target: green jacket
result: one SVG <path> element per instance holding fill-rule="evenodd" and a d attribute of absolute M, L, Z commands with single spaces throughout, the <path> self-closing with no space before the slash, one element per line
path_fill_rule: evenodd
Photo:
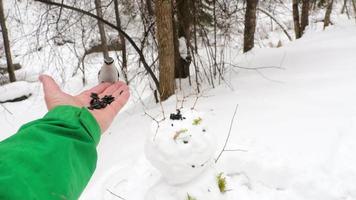
<path fill-rule="evenodd" d="M 87 184 L 95 169 L 97 158 L 96 146 L 100 138 L 100 128 L 95 119 L 86 108 L 80 108 L 69 106 L 58 106 L 50 111 L 41 119 L 29 123 L 22 126 L 16 134 L 0 142 L 0 200 L 77 200 Z"/>

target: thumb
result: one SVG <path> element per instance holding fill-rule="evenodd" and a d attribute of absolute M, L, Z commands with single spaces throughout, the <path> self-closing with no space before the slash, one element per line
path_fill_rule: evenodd
<path fill-rule="evenodd" d="M 50 96 L 59 92 L 61 92 L 60 88 L 59 87 L 55 81 L 54 82 L 53 78 L 47 75 L 41 75 L 39 78 L 39 79 L 42 83 L 43 84 L 43 88 L 45 96 Z"/>

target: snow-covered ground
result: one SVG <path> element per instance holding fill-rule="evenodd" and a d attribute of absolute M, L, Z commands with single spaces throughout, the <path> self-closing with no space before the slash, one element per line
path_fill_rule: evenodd
<path fill-rule="evenodd" d="M 356 46 L 356 28 L 354 24 L 341 23 L 324 31 L 310 32 L 301 39 L 282 48 L 274 49 L 257 49 L 232 61 L 243 67 L 277 66 L 285 69 L 260 69 L 259 72 L 246 70 L 231 69 L 230 86 L 224 85 L 206 92 L 199 98 L 195 109 L 200 112 L 210 113 L 213 117 L 207 123 L 207 129 L 217 135 L 220 150 L 228 133 L 230 123 L 236 104 L 239 105 L 227 147 L 229 150 L 240 149 L 245 151 L 225 151 L 216 165 L 212 165 L 194 182 L 177 186 L 170 186 L 160 179 L 160 174 L 146 159 L 144 153 L 145 140 L 150 133 L 151 119 L 144 114 L 139 104 L 130 105 L 116 120 L 106 135 L 103 136 L 99 147 L 99 160 L 96 172 L 81 198 L 86 200 L 97 199 L 119 199 L 118 195 L 125 199 L 187 199 L 187 194 L 198 199 L 237 199 L 241 200 L 262 199 L 304 199 L 317 200 L 356 199 L 356 133 L 356 78 L 355 58 Z M 221 171 L 226 177 L 228 191 L 221 195 L 217 187 L 216 177 Z M 163 104 L 166 115 L 175 111 L 177 98 L 173 97 Z M 183 106 L 188 109 L 194 105 L 195 95 L 185 98 Z M 148 107 L 146 112 L 154 115 L 160 112 L 160 105 Z M 236 56 L 231 52 L 231 59 Z"/>
<path fill-rule="evenodd" d="M 142 100 L 137 98 L 137 88 L 131 87 L 132 98 L 101 140 L 98 149 L 99 158 L 96 171 L 80 199 L 85 200 L 113 200 L 117 199 L 136 200 L 186 200 L 188 195 L 199 200 L 323 200 L 356 200 L 356 113 L 356 27 L 353 21 L 341 20 L 325 31 L 321 31 L 320 24 L 313 25 L 303 38 L 280 48 L 268 48 L 256 49 L 244 55 L 232 50 L 226 60 L 245 68 L 263 67 L 257 70 L 249 70 L 237 68 L 229 68 L 226 78 L 227 84 L 223 84 L 214 89 L 203 90 L 195 104 L 197 95 L 190 91 L 183 81 L 183 89 L 160 106 L 152 103 L 147 97 Z M 202 174 L 191 182 L 173 186 L 166 183 L 159 171 L 152 166 L 145 156 L 145 144 L 152 132 L 152 119 L 148 115 L 160 120 L 162 106 L 167 117 L 182 105 L 189 110 L 192 106 L 198 113 L 204 113 L 202 119 L 208 132 L 214 134 L 218 147 L 214 157 L 220 153 L 228 134 L 235 107 L 238 105 L 237 111 L 226 150 L 237 150 L 224 152 L 216 164 L 212 162 Z M 7 103 L 0 107 L 1 140 L 13 134 L 21 125 L 44 115 L 46 110 L 40 84 L 36 82 L 26 86 L 30 88 L 32 96 L 27 100 L 16 103 Z M 69 80 L 66 84 L 65 90 L 75 93 L 82 89 L 79 76 Z M 226 179 L 226 193 L 220 193 L 216 178 L 221 172 Z M 94 71 L 89 82 L 89 86 L 96 82 Z"/>

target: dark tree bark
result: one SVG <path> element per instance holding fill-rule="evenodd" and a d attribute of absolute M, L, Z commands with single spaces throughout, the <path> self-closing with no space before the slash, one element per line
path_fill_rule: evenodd
<path fill-rule="evenodd" d="M 310 0 L 303 0 L 302 3 L 303 3 L 302 6 L 301 25 L 300 23 L 301 27 L 300 28 L 301 35 L 303 35 L 306 27 L 309 25 L 309 16 Z"/>
<path fill-rule="evenodd" d="M 355 18 L 356 20 L 356 0 L 352 0 L 352 3 L 354 11 Z"/>
<path fill-rule="evenodd" d="M 190 63 L 185 60 L 187 58 L 182 58 L 179 52 L 179 43 L 178 39 L 183 36 L 187 42 L 189 42 L 191 36 L 190 31 L 192 15 L 191 9 L 190 2 L 189 0 L 176 0 L 177 16 L 177 20 L 175 24 L 174 22 L 175 33 L 174 38 L 175 52 L 175 64 L 176 62 L 175 69 L 175 78 L 186 78 L 190 75 L 189 72 L 189 67 Z M 189 49 L 189 45 L 185 44 L 187 48 L 188 49 Z"/>
<path fill-rule="evenodd" d="M 123 75 L 126 83 L 128 84 L 127 69 L 127 63 L 126 46 L 126 42 L 123 34 L 119 32 L 118 32 L 120 40 L 120 41 L 122 48 L 122 68 Z M 121 24 L 119 9 L 119 5 L 118 0 L 114 0 L 114 5 L 116 20 L 116 24 L 119 29 L 122 29 Z"/>
<path fill-rule="evenodd" d="M 160 99 L 163 101 L 167 99 L 174 94 L 175 88 L 174 69 L 175 61 L 174 57 L 175 51 L 174 52 L 173 29 L 172 8 L 172 4 L 171 0 L 155 0 L 155 9 L 156 18 L 158 47 L 159 67 L 159 78 L 160 82 L 159 85 Z"/>
<path fill-rule="evenodd" d="M 293 17 L 294 25 L 295 35 L 296 39 L 298 39 L 302 36 L 301 33 L 299 12 L 299 4 L 298 0 L 293 0 L 293 7 L 292 5 L 293 11 Z"/>
<path fill-rule="evenodd" d="M 106 35 L 104 27 L 104 25 L 99 19 L 98 21 L 98 26 L 100 34 L 101 42 L 103 51 L 103 55 L 105 59 L 106 58 L 109 57 L 107 43 Z M 101 2 L 101 0 L 95 0 L 95 4 L 97 16 L 101 18 L 103 18 Z"/>
<path fill-rule="evenodd" d="M 197 14 L 196 1 L 194 1 L 192 2 L 193 6 L 192 4 L 193 10 L 193 26 L 194 42 L 194 52 L 196 53 L 198 52 L 197 41 Z"/>
<path fill-rule="evenodd" d="M 325 15 L 324 22 L 324 29 L 328 26 L 329 26 L 331 22 L 330 19 L 332 11 L 333 5 L 334 0 L 329 0 L 329 1 Z"/>
<path fill-rule="evenodd" d="M 182 75 L 183 64 L 180 59 L 179 44 L 178 36 L 179 28 L 179 23 L 175 18 L 173 14 L 172 18 L 173 32 L 174 51 L 174 58 L 175 62 L 174 66 L 175 70 L 174 68 L 175 75 L 173 76 L 176 78 L 183 78 Z"/>
<path fill-rule="evenodd" d="M 152 5 L 152 0 L 146 0 L 146 6 L 149 16 L 149 17 L 153 17 L 154 13 L 154 11 Z"/>
<path fill-rule="evenodd" d="M 15 72 L 14 67 L 12 61 L 10 46 L 7 29 L 6 24 L 5 16 L 4 13 L 3 0 L 0 0 L 0 21 L 2 33 L 4 46 L 5 50 L 7 65 L 7 69 L 9 76 L 10 82 L 15 82 L 16 80 Z"/>
<path fill-rule="evenodd" d="M 344 0 L 343 6 L 341 12 L 341 14 L 344 14 L 346 9 L 347 9 L 347 0 Z"/>
<path fill-rule="evenodd" d="M 190 40 L 191 36 L 191 28 L 193 16 L 192 17 L 192 12 L 193 2 L 192 2 L 189 0 L 176 0 L 177 8 L 177 16 L 179 24 L 179 29 L 178 36 L 181 37 L 183 36 L 184 37 L 188 40 Z"/>
<path fill-rule="evenodd" d="M 256 15 L 258 0 L 248 0 L 247 3 L 245 15 L 245 20 L 244 39 L 244 47 L 243 51 L 246 52 L 248 51 L 254 47 L 254 37 L 256 26 Z"/>

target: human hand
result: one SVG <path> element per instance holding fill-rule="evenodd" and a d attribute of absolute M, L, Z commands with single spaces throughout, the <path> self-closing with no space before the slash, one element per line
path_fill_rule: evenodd
<path fill-rule="evenodd" d="M 97 93 L 100 98 L 106 95 L 111 95 L 116 99 L 112 103 L 106 106 L 105 108 L 97 110 L 89 110 L 97 121 L 101 129 L 102 133 L 106 131 L 112 122 L 114 118 L 121 109 L 126 103 L 130 95 L 129 90 L 126 84 L 120 81 L 113 84 L 109 83 L 102 83 L 98 85 L 75 96 L 70 95 L 62 91 L 53 79 L 49 76 L 45 75 L 41 75 L 39 78 L 43 85 L 45 100 L 48 110 L 60 105 L 69 105 L 79 107 L 88 107 L 90 103 L 91 99 L 91 93 Z"/>

